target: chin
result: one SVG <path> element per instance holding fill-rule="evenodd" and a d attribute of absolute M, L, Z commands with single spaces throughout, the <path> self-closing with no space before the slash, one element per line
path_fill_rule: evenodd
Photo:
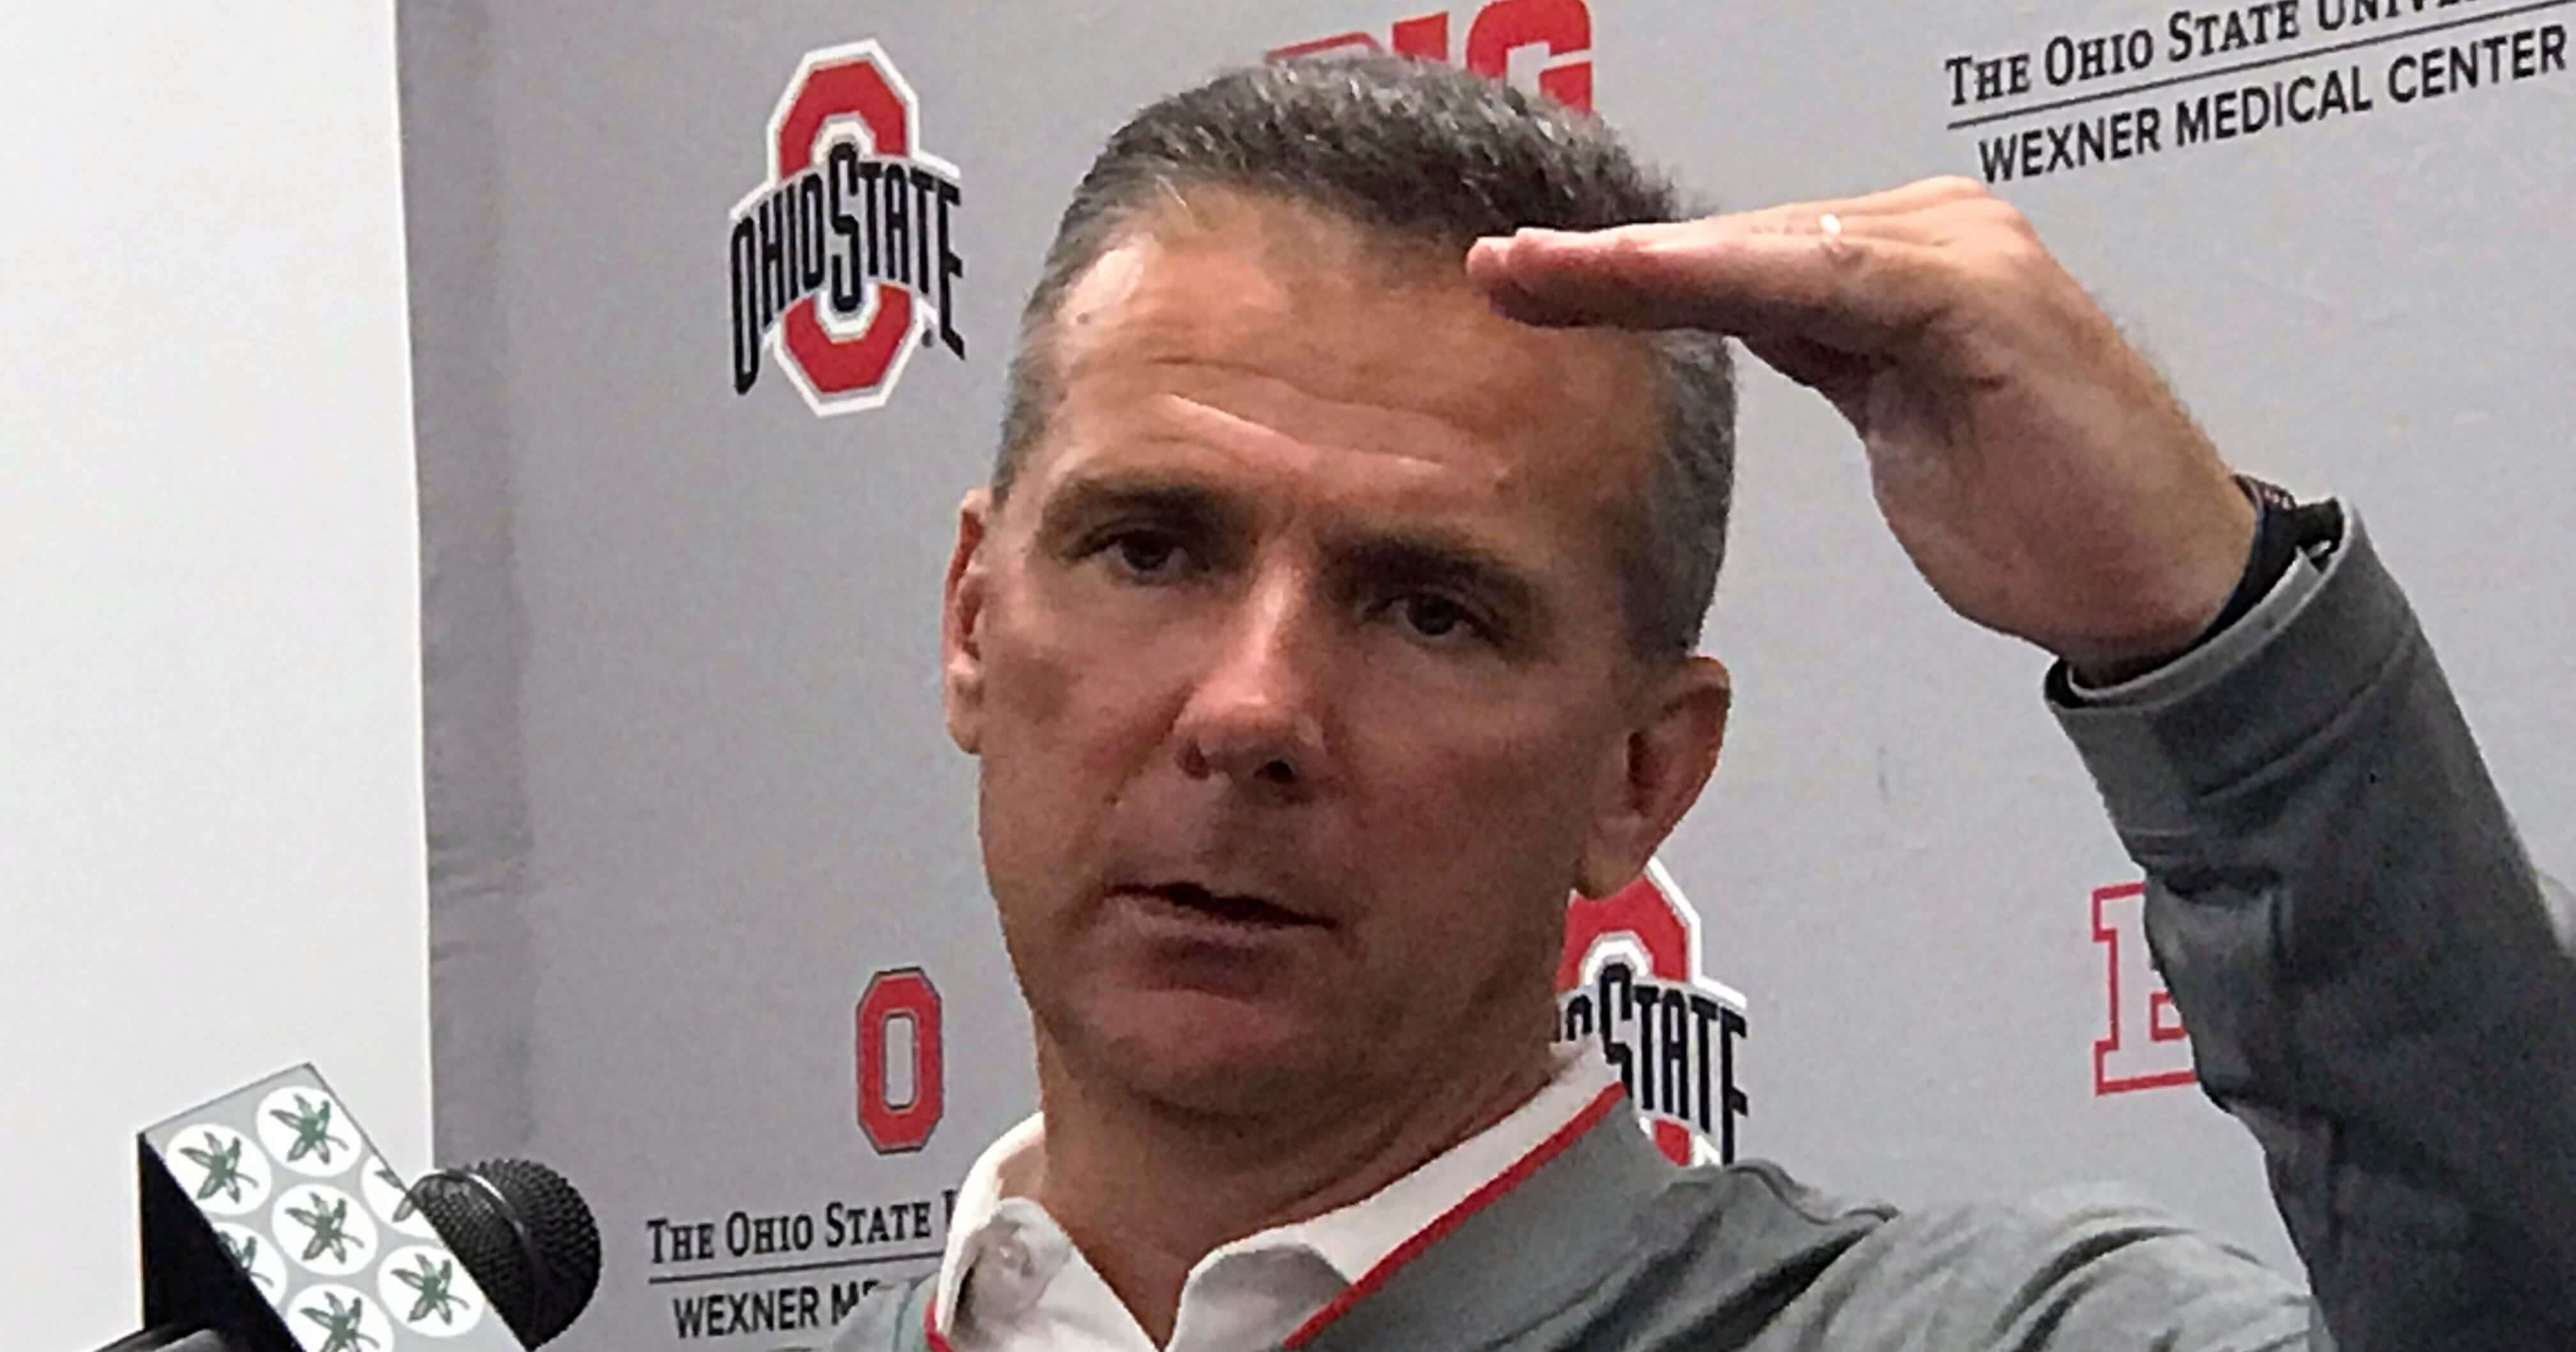
<path fill-rule="evenodd" d="M 1092 1070 L 1125 1085 L 1131 1093 L 1186 1111 L 1226 1115 L 1261 1113 L 1304 1106 L 1347 1084 L 1348 1059 L 1331 1056 L 1318 1030 L 1277 1010 L 1223 997 L 1182 991 L 1133 995 L 1085 1022 Z"/>

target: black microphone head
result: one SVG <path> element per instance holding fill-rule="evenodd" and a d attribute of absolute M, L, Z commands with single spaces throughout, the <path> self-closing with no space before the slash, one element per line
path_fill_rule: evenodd
<path fill-rule="evenodd" d="M 532 1349 L 561 1333 L 584 1308 L 596 1289 L 601 1263 L 601 1243 L 596 1223 L 587 1205 L 569 1182 L 549 1167 L 525 1160 L 503 1159 L 428 1174 L 410 1189 L 414 1200 L 525 1347 Z"/>

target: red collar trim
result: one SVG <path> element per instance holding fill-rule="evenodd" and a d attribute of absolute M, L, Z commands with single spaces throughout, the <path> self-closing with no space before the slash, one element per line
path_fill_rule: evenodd
<path fill-rule="evenodd" d="M 1289 1350 L 1301 1347 L 1391 1277 L 1394 1272 L 1545 1165 L 1609 1113 L 1624 1097 L 1623 1087 L 1615 1083 L 1604 1088 L 1585 1108 L 1532 1150 L 1407 1239 L 1288 1336 L 1281 1345 Z M 934 1346 L 941 1352 L 950 1352 L 934 1334 Z"/>

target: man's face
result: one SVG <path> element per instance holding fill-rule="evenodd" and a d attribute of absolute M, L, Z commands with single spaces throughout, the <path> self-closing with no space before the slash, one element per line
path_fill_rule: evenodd
<path fill-rule="evenodd" d="M 1257 1111 L 1344 1095 L 1400 1093 L 1425 1076 L 1472 1072 L 1544 1042 L 1568 887 L 1614 888 L 1636 870 L 1703 780 L 1723 715 L 1722 673 L 1647 671 L 1630 652 L 1616 553 L 1657 450 L 1656 374 L 1644 344 L 1624 334 L 1533 329 L 1499 318 L 1444 255 L 1394 252 L 1343 224 L 1290 206 L 1203 192 L 1110 252 L 1067 295 L 1054 332 L 1059 402 L 1002 508 L 969 497 L 945 601 L 945 685 L 952 734 L 981 761 L 981 831 L 989 880 L 1042 1047 L 1069 1068 L 1198 1112 Z"/>

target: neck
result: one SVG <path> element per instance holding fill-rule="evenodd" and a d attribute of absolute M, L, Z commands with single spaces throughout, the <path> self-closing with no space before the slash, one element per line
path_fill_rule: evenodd
<path fill-rule="evenodd" d="M 1271 1228 L 1309 1219 L 1365 1199 L 1451 1148 L 1492 1126 L 1534 1097 L 1551 1078 L 1552 1060 L 1544 1039 L 1529 1040 L 1485 1074 L 1452 1074 L 1430 1090 L 1315 1095 L 1290 1112 L 1220 1114 L 1174 1108 L 1103 1076 L 1075 1073 L 1041 1031 L 1037 1068 L 1046 1128 L 1043 1172 L 1031 1188 L 1036 1199 L 1069 1235 L 1159 1348 L 1169 1342 L 1186 1276 L 1199 1259 L 1223 1244 Z"/>

